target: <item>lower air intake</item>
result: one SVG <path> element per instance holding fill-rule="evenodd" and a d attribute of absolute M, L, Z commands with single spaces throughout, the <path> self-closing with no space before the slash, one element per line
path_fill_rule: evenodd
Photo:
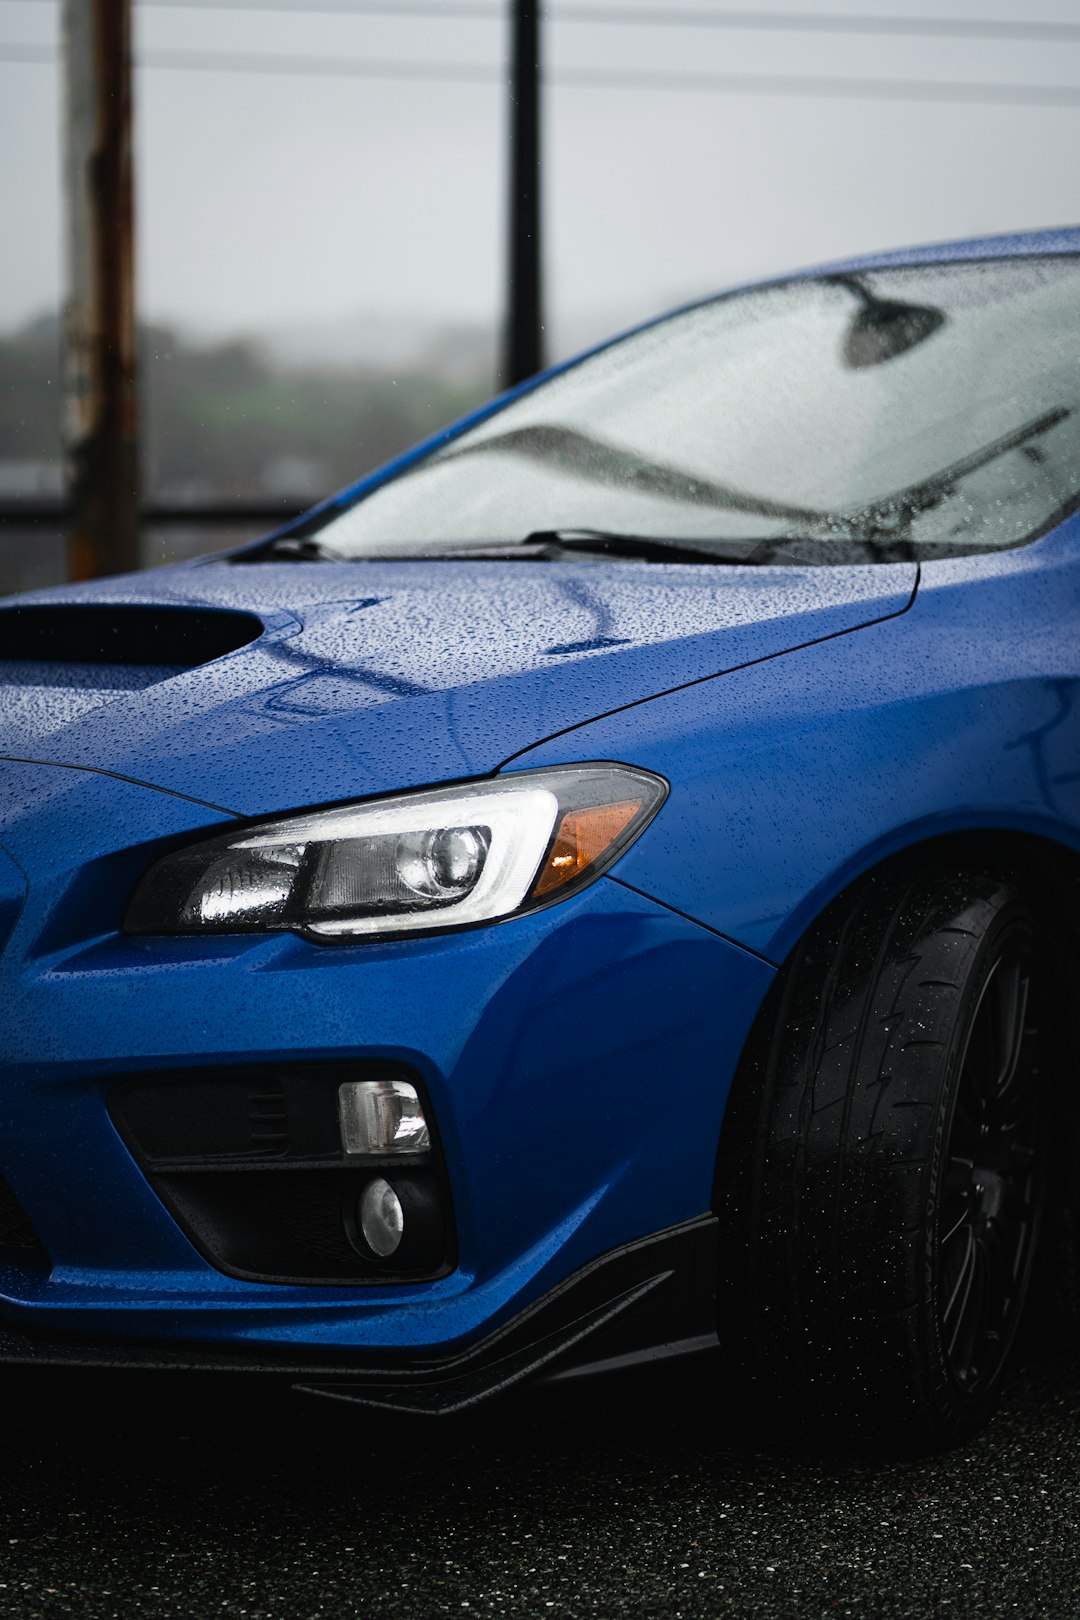
<path fill-rule="evenodd" d="M 45 1252 L 38 1236 L 7 1181 L 0 1175 L 0 1257 L 11 1255 L 23 1261 L 32 1258 L 44 1260 Z"/>

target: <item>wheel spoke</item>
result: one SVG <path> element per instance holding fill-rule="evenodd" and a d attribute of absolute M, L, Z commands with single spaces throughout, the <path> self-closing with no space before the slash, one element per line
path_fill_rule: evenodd
<path fill-rule="evenodd" d="M 971 1218 L 973 1187 L 973 1159 L 954 1152 L 949 1158 L 943 1179 L 941 1211 L 939 1222 L 939 1241 L 943 1250 Z"/>
<path fill-rule="evenodd" d="M 995 1221 L 989 1224 L 984 1234 L 983 1241 L 989 1264 L 989 1276 L 991 1288 L 996 1290 L 1000 1296 L 1002 1316 L 1007 1310 L 1016 1282 L 1016 1270 L 1022 1244 L 1022 1233 L 1018 1227 Z"/>
<path fill-rule="evenodd" d="M 1003 1202 L 999 1218 L 994 1224 L 1000 1241 L 1008 1248 L 1013 1277 L 1017 1272 L 1017 1263 L 1027 1241 L 1031 1220 L 1031 1197 L 1027 1184 L 1010 1188 Z"/>
<path fill-rule="evenodd" d="M 1012 1079 L 997 1101 L 994 1111 L 997 1129 L 1005 1134 L 1014 1131 L 1028 1120 L 1037 1102 L 1039 1093 L 1039 1075 L 1035 1060 L 1034 1041 L 1025 1041 Z"/>
<path fill-rule="evenodd" d="M 982 1107 L 993 1093 L 998 1058 L 995 1044 L 993 1022 L 987 1015 L 987 999 L 989 984 L 975 1015 L 965 1055 L 962 1077 L 961 1096 L 966 1091 L 975 1105 L 974 1110 L 966 1109 L 969 1117 L 982 1112 Z"/>
<path fill-rule="evenodd" d="M 958 1305 L 948 1349 L 955 1369 L 969 1388 L 973 1386 L 979 1375 L 979 1352 L 986 1333 L 988 1311 L 992 1297 L 990 1260 L 984 1242 L 973 1234 L 962 1288 L 957 1295 Z"/>
<path fill-rule="evenodd" d="M 1004 1077 L 1009 1070 L 1010 1056 L 1016 1046 L 1019 964 L 1015 962 L 998 962 L 989 984 L 985 1004 L 980 1011 L 988 1020 L 994 1057 L 992 1095 L 999 1095 Z"/>
<path fill-rule="evenodd" d="M 970 1346 L 967 1356 L 976 1376 L 980 1370 L 979 1355 L 989 1324 L 989 1315 L 994 1299 L 991 1278 L 991 1263 L 985 1240 L 977 1238 L 975 1248 L 974 1280 L 967 1307 L 968 1329 Z"/>
<path fill-rule="evenodd" d="M 965 1306 L 971 1290 L 975 1263 L 975 1240 L 973 1231 L 968 1226 L 966 1248 L 954 1283 L 942 1314 L 942 1323 L 948 1334 L 947 1346 L 950 1357 L 954 1354 L 956 1341 L 963 1318 Z"/>
<path fill-rule="evenodd" d="M 950 1209 L 943 1222 L 943 1230 L 940 1240 L 943 1249 L 963 1228 L 969 1224 L 971 1212 L 970 1199 L 964 1199 L 957 1207 L 955 1213 Z"/>
<path fill-rule="evenodd" d="M 992 1098 L 996 1101 L 1002 1100 L 1010 1090 L 1018 1074 L 1024 1038 L 1029 988 L 1029 978 L 1020 961 L 1016 960 L 999 969 L 996 978 L 994 1003 L 996 1016 L 995 1044 L 998 1059 Z"/>
<path fill-rule="evenodd" d="M 985 1105 L 1000 1102 L 1010 1090 L 1022 1068 L 1021 1060 L 1027 1028 L 1027 1018 L 1030 978 L 1021 958 L 997 962 L 985 983 L 974 1016 L 964 1060 L 962 1093 L 968 1093 L 963 1105 L 967 1117 L 981 1114 Z"/>

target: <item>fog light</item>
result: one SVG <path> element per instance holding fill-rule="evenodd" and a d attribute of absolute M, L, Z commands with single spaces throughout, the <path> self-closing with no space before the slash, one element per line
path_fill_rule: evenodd
<path fill-rule="evenodd" d="M 360 1198 L 358 1212 L 360 1229 L 364 1242 L 378 1259 L 388 1259 L 398 1248 L 402 1240 L 404 1225 L 404 1214 L 400 1200 L 388 1182 L 378 1177 L 366 1186 Z"/>
<path fill-rule="evenodd" d="M 378 1155 L 428 1152 L 430 1148 L 430 1134 L 415 1087 L 402 1080 L 380 1079 L 344 1083 L 339 1086 L 339 1115 L 342 1144 L 347 1155 Z"/>

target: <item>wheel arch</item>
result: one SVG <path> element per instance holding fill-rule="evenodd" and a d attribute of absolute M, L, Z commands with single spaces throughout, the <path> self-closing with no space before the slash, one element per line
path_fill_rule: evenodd
<path fill-rule="evenodd" d="M 965 870 L 989 874 L 1008 881 L 1027 899 L 1052 935 L 1050 958 L 1062 999 L 1061 1046 L 1061 1083 L 1057 1087 L 1055 1136 L 1038 1293 L 1044 1310 L 1080 1323 L 1080 851 L 1054 837 L 1006 826 L 968 826 L 916 836 L 874 857 L 848 863 L 832 883 L 819 886 L 784 929 L 785 949 L 777 958 L 778 970 L 750 1028 L 738 1062 L 721 1129 L 711 1205 L 723 1222 L 733 1154 L 745 1153 L 744 1128 L 738 1119 L 740 1090 L 754 1086 L 754 1075 L 774 1028 L 786 978 L 809 937 L 833 908 L 843 906 L 856 888 L 877 879 L 887 884 L 917 871 L 929 877 Z"/>
<path fill-rule="evenodd" d="M 919 825 L 898 829 L 887 843 L 880 842 L 852 856 L 807 894 L 776 933 L 771 958 L 781 970 L 827 910 L 860 884 L 874 877 L 885 878 L 920 865 L 928 873 L 977 866 L 1016 883 L 1034 901 L 1053 896 L 1068 914 L 1061 919 L 1075 945 L 1080 949 L 1080 849 L 1051 834 L 990 823 L 968 823 L 945 827 Z"/>

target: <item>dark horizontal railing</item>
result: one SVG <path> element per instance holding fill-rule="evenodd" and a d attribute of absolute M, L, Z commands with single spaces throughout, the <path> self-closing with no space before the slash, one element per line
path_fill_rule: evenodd
<path fill-rule="evenodd" d="M 140 521 L 143 525 L 226 525 L 236 523 L 263 523 L 277 525 L 296 517 L 313 505 L 315 501 L 298 497 L 285 499 L 256 499 L 228 502 L 146 504 L 141 508 Z M 63 527 L 71 522 L 71 509 L 63 500 L 34 499 L 30 500 L 0 501 L 0 526 L 34 527 L 38 526 Z"/>

